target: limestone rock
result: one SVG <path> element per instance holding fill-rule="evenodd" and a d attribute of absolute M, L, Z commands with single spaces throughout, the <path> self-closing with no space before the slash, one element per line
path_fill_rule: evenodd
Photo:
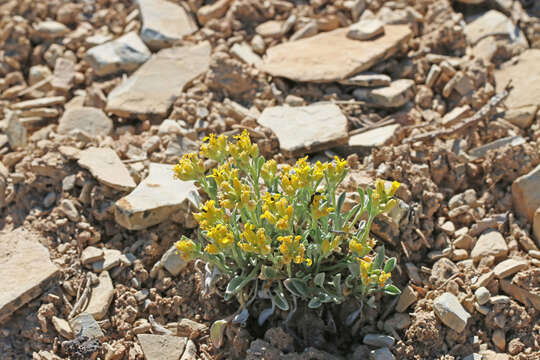
<path fill-rule="evenodd" d="M 383 347 L 376 350 L 371 351 L 370 354 L 370 359 L 373 360 L 395 360 L 395 356 L 392 353 L 387 347 Z"/>
<path fill-rule="evenodd" d="M 8 140 L 10 146 L 13 150 L 26 147 L 27 143 L 27 133 L 26 129 L 19 119 L 17 113 L 13 111 L 7 112 L 7 126 L 5 131 L 7 136 Z"/>
<path fill-rule="evenodd" d="M 69 321 L 74 333 L 78 335 L 86 336 L 90 339 L 99 339 L 105 336 L 100 326 L 97 322 L 92 315 L 87 312 L 83 312 L 78 315 Z"/>
<path fill-rule="evenodd" d="M 505 34 L 514 42 L 522 44 L 526 47 L 528 47 L 526 39 L 524 35 L 517 26 L 513 24 L 512 20 L 496 10 L 490 10 L 480 16 L 465 27 L 465 36 L 470 44 L 474 45 L 484 38 L 497 35 Z"/>
<path fill-rule="evenodd" d="M 259 66 L 262 61 L 259 55 L 256 54 L 248 44 L 244 43 L 239 44 L 237 43 L 231 47 L 231 53 L 238 58 L 248 64 L 254 66 Z"/>
<path fill-rule="evenodd" d="M 101 109 L 90 107 L 74 107 L 66 110 L 59 121 L 58 132 L 62 134 L 68 134 L 75 130 L 83 131 L 90 136 L 94 137 L 97 136 L 105 136 L 111 134 L 113 127 L 113 122 Z"/>
<path fill-rule="evenodd" d="M 519 136 L 511 136 L 507 137 L 501 138 L 490 143 L 474 148 L 469 151 L 469 155 L 474 159 L 480 158 L 485 156 L 489 152 L 495 150 L 500 149 L 506 146 L 511 146 L 511 147 L 520 145 L 526 143 L 526 141 L 523 137 Z"/>
<path fill-rule="evenodd" d="M 498 278 L 502 279 L 514 274 L 522 270 L 527 268 L 528 264 L 527 260 L 519 259 L 508 259 L 496 265 L 493 269 L 493 271 Z"/>
<path fill-rule="evenodd" d="M 257 121 L 261 125 L 270 128 L 276 135 L 279 141 L 281 150 L 287 154 L 296 155 L 306 152 L 312 152 L 327 149 L 334 145 L 342 143 L 346 141 L 348 137 L 347 128 L 347 120 L 337 105 L 328 103 L 317 103 L 307 106 L 290 107 L 288 106 L 279 106 L 266 108 Z M 297 130 L 302 128 L 302 132 Z"/>
<path fill-rule="evenodd" d="M 121 71 L 134 71 L 141 65 L 151 58 L 151 53 L 143 42 L 135 32 L 131 32 L 114 40 L 92 48 L 86 52 L 85 60 L 93 68 L 96 75 L 101 76 L 112 74 Z"/>
<path fill-rule="evenodd" d="M 388 86 L 391 82 L 391 77 L 385 74 L 380 74 L 369 72 L 357 74 L 349 78 L 339 81 L 340 84 L 346 85 L 350 85 L 366 87 L 371 87 Z"/>
<path fill-rule="evenodd" d="M 48 21 L 43 21 L 37 24 L 35 27 L 36 34 L 41 37 L 47 39 L 53 39 L 64 36 L 70 32 L 70 29 L 63 24 L 52 20 L 46 20 Z"/>
<path fill-rule="evenodd" d="M 97 286 L 92 289 L 92 294 L 89 303 L 85 310 L 88 313 L 93 316 L 96 320 L 100 320 L 104 318 L 107 314 L 110 305 L 113 299 L 114 295 L 114 289 L 112 281 L 107 271 L 103 271 L 99 276 L 99 282 Z"/>
<path fill-rule="evenodd" d="M 84 265 L 90 264 L 104 258 L 104 253 L 103 249 L 98 248 L 91 246 L 89 246 L 82 251 L 81 256 L 81 263 Z"/>
<path fill-rule="evenodd" d="M 146 360 L 178 360 L 183 353 L 187 342 L 187 338 L 169 335 L 138 334 L 137 338 L 142 348 Z"/>
<path fill-rule="evenodd" d="M 195 22 L 189 13 L 180 5 L 164 0 L 136 0 L 142 19 L 141 37 L 151 50 L 157 50 L 174 45 L 185 36 L 194 33 L 198 28 Z"/>
<path fill-rule="evenodd" d="M 401 79 L 392 82 L 389 86 L 372 89 L 356 89 L 353 93 L 355 97 L 359 100 L 368 102 L 373 105 L 385 108 L 391 108 L 400 107 L 406 104 L 410 100 L 414 93 L 414 81 L 409 79 Z"/>
<path fill-rule="evenodd" d="M 68 322 L 64 319 L 53 316 L 51 320 L 57 332 L 62 336 L 68 339 L 72 339 L 74 334 Z"/>
<path fill-rule="evenodd" d="M 468 320 L 471 316 L 463 307 L 455 295 L 447 292 L 435 299 L 433 306 L 435 313 L 445 325 L 460 333 L 465 330 Z"/>
<path fill-rule="evenodd" d="M 369 150 L 374 147 L 381 146 L 387 143 L 394 135 L 396 131 L 399 127 L 399 124 L 393 124 L 377 128 L 358 134 L 351 136 L 349 140 L 348 144 L 352 151 L 365 151 Z"/>
<path fill-rule="evenodd" d="M 350 26 L 348 31 L 347 36 L 348 37 L 355 40 L 368 40 L 380 35 L 384 34 L 384 25 L 381 21 L 374 19 L 369 19 L 367 20 L 362 20 Z"/>
<path fill-rule="evenodd" d="M 0 233 L 0 278 L 0 322 L 2 322 L 16 310 L 41 294 L 46 285 L 58 274 L 58 270 L 55 265 L 51 262 L 47 248 L 40 244 L 38 238 L 35 234 L 19 229 L 6 233 Z"/>
<path fill-rule="evenodd" d="M 229 7 L 231 0 L 219 0 L 211 4 L 202 6 L 197 12 L 197 17 L 199 21 L 204 26 L 209 20 L 214 19 L 219 19 L 225 15 Z"/>
<path fill-rule="evenodd" d="M 285 77 L 295 81 L 329 82 L 342 80 L 354 74 L 368 69 L 375 64 L 390 57 L 399 49 L 402 44 L 406 43 L 412 34 L 408 26 L 400 25 L 385 26 L 385 35 L 371 41 L 358 41 L 347 38 L 348 28 L 339 29 L 319 34 L 309 38 L 277 45 L 267 50 L 267 56 L 264 60 L 261 69 L 273 76 Z"/>
<path fill-rule="evenodd" d="M 506 293 L 511 296 L 518 301 L 527 306 L 533 306 L 536 310 L 540 311 L 540 295 L 529 290 L 516 285 L 511 282 L 512 281 L 502 279 L 500 282 L 501 289 Z"/>
<path fill-rule="evenodd" d="M 478 304 L 482 305 L 486 304 L 489 300 L 491 295 L 488 289 L 482 286 L 483 287 L 479 287 L 475 292 L 475 296 L 477 300 Z"/>
<path fill-rule="evenodd" d="M 364 344 L 376 347 L 391 347 L 394 343 L 395 339 L 392 337 L 387 335 L 377 334 L 366 334 L 363 339 Z"/>
<path fill-rule="evenodd" d="M 115 205 L 115 220 L 122 226 L 131 230 L 139 230 L 163 222 L 172 214 L 182 209 L 190 200 L 190 191 L 196 191 L 195 183 L 178 180 L 173 177 L 173 165 L 150 163 L 149 176 L 141 182 L 133 192 L 117 201 Z"/>
<path fill-rule="evenodd" d="M 519 215 L 525 217 L 531 224 L 533 221 L 534 212 L 540 207 L 540 164 L 538 166 L 526 174 L 516 179 L 512 185 L 512 196 L 514 209 Z"/>
<path fill-rule="evenodd" d="M 100 182 L 115 189 L 123 191 L 134 189 L 136 185 L 125 165 L 121 161 L 115 151 L 109 148 L 98 148 L 92 147 L 81 151 L 78 163 L 83 168 L 88 169 L 93 176 Z"/>
<path fill-rule="evenodd" d="M 504 238 L 499 232 L 495 231 L 488 231 L 481 235 L 475 245 L 471 252 L 471 256 L 475 261 L 479 261 L 482 258 L 490 255 L 495 257 L 495 259 L 499 259 L 503 258 L 507 255 L 508 251 L 508 247 Z"/>
<path fill-rule="evenodd" d="M 120 250 L 114 249 L 104 249 L 103 254 L 103 258 L 92 263 L 92 267 L 94 272 L 101 272 L 110 270 L 115 267 L 119 265 L 122 261 L 122 254 Z"/>
<path fill-rule="evenodd" d="M 174 245 L 162 256 L 160 261 L 164 268 L 168 271 L 174 276 L 177 276 L 188 264 L 182 259 L 181 255 Z"/>
<path fill-rule="evenodd" d="M 537 208 L 533 216 L 533 233 L 536 239 L 537 244 L 540 246 L 540 207 L 538 208 Z"/>
<path fill-rule="evenodd" d="M 202 73 L 209 69 L 210 55 L 210 45 L 207 41 L 194 46 L 177 47 L 163 50 L 156 54 L 127 79 L 110 92 L 108 96 L 106 110 L 122 117 L 136 116 L 165 118 L 174 101 L 181 93 L 186 85 Z"/>
<path fill-rule="evenodd" d="M 399 298 L 399 300 L 396 306 L 396 311 L 399 312 L 403 312 L 411 305 L 415 302 L 417 301 L 417 295 L 414 291 L 411 286 L 406 286 Z"/>

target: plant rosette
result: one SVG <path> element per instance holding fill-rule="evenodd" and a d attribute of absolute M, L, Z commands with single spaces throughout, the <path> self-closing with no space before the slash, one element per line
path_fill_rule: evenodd
<path fill-rule="evenodd" d="M 298 159 L 294 166 L 286 165 L 278 166 L 275 160 L 265 160 L 259 153 L 258 146 L 250 141 L 246 131 L 230 140 L 225 135 L 205 137 L 199 153 L 185 154 L 174 169 L 175 177 L 185 181 L 194 180 L 209 198 L 203 203 L 197 198 L 199 210 L 194 216 L 199 225 L 194 240 L 184 236 L 175 245 L 184 260 L 198 259 L 206 263 L 205 291 L 216 291 L 214 284 L 219 276 L 229 280 L 223 295 L 226 302 L 235 298 L 241 306 L 230 322 L 244 325 L 249 316 L 249 307 L 253 302 L 262 301 L 269 302 L 270 306 L 259 313 L 257 320 L 260 326 L 278 309 L 289 313 L 289 319 L 296 309 L 299 300 L 305 302 L 309 308 L 316 309 L 326 304 L 339 304 L 350 298 L 357 298 L 361 303 L 373 301 L 373 295 L 378 292 L 394 295 L 400 294 L 400 290 L 392 284 L 391 274 L 396 262 L 395 258 L 386 259 L 383 245 L 376 248 L 376 242 L 370 235 L 370 228 L 376 216 L 389 211 L 398 203 L 394 196 L 400 184 L 394 181 L 390 184 L 378 178 L 374 189 L 358 189 L 360 201 L 348 211 L 343 210 L 346 193 L 337 194 L 338 187 L 348 172 L 347 161 L 336 157 L 331 162 L 310 164 L 306 157 Z M 221 345 L 224 328 L 229 322 L 221 319 L 212 326 L 211 337 L 216 347 Z M 215 168 L 207 172 L 204 165 L 206 158 L 218 162 Z"/>

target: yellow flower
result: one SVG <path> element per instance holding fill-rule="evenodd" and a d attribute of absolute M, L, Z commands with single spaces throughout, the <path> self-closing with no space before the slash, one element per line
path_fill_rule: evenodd
<path fill-rule="evenodd" d="M 277 163 L 274 159 L 267 161 L 263 164 L 261 171 L 261 176 L 264 181 L 267 185 L 271 183 L 273 183 L 272 182 L 276 176 L 278 170 L 277 167 Z"/>
<path fill-rule="evenodd" d="M 317 181 L 320 180 L 324 177 L 324 172 L 328 169 L 329 165 L 328 163 L 324 163 L 324 164 L 319 161 L 316 162 L 313 172 L 314 179 Z"/>
<path fill-rule="evenodd" d="M 375 183 L 375 190 L 373 194 L 374 204 L 376 206 L 380 206 L 380 210 L 381 209 L 386 212 L 390 211 L 397 203 L 396 199 L 392 199 L 399 187 L 400 183 L 396 181 L 392 182 L 389 189 L 386 189 L 386 185 L 385 181 L 381 179 L 377 179 Z"/>
<path fill-rule="evenodd" d="M 323 205 L 321 205 L 321 200 L 326 200 L 326 197 L 323 195 L 318 195 L 318 194 L 313 196 L 313 200 L 311 206 L 312 215 L 315 220 L 319 219 L 325 216 L 328 216 L 335 209 L 332 207 L 327 207 Z"/>
<path fill-rule="evenodd" d="M 323 241 L 321 246 L 321 250 L 322 254 L 324 257 L 331 254 L 332 253 L 337 250 L 341 242 L 341 236 L 337 236 L 330 242 L 326 237 Z"/>
<path fill-rule="evenodd" d="M 223 135 L 219 135 L 217 138 L 215 134 L 211 134 L 204 138 L 205 143 L 202 144 L 200 148 L 200 154 L 210 159 L 216 160 L 218 162 L 222 162 L 227 156 L 227 136 Z"/>
<path fill-rule="evenodd" d="M 213 241 L 211 242 L 220 249 L 225 249 L 231 247 L 234 243 L 234 237 L 233 233 L 229 230 L 228 226 L 221 224 L 217 224 L 216 226 L 207 231 L 207 237 Z"/>
<path fill-rule="evenodd" d="M 361 242 L 355 237 L 353 237 L 349 243 L 349 250 L 357 256 L 361 258 L 371 251 L 375 246 L 376 242 L 374 239 L 370 239 L 367 241 Z"/>
<path fill-rule="evenodd" d="M 205 251 L 210 254 L 212 255 L 216 255 L 219 254 L 219 250 L 216 246 L 212 244 L 208 244 L 205 248 Z"/>
<path fill-rule="evenodd" d="M 186 238 L 176 242 L 175 246 L 178 251 L 179 251 L 182 258 L 187 261 L 191 260 L 196 254 L 197 250 L 196 249 L 196 244 L 191 240 Z"/>
<path fill-rule="evenodd" d="M 335 184 L 336 183 L 341 180 L 341 179 L 345 174 L 347 170 L 347 161 L 343 159 L 341 159 L 337 156 L 335 156 L 333 162 L 329 163 L 327 169 L 326 168 L 328 178 L 330 182 Z"/>
<path fill-rule="evenodd" d="M 268 255 L 271 251 L 270 245 L 271 239 L 265 234 L 265 230 L 262 228 L 257 229 L 255 234 L 255 225 L 248 223 L 244 226 L 244 230 L 241 234 L 241 238 L 243 238 L 244 242 L 240 242 L 239 245 L 244 251 L 261 255 Z"/>
<path fill-rule="evenodd" d="M 300 243 L 302 236 L 298 235 L 294 237 L 291 235 L 287 236 L 280 236 L 276 239 L 282 244 L 278 247 L 283 256 L 283 264 L 289 264 L 293 261 L 298 264 L 304 262 L 304 257 L 305 249 L 304 245 Z"/>
<path fill-rule="evenodd" d="M 194 153 L 188 153 L 183 155 L 179 163 L 175 165 L 173 169 L 175 177 L 181 180 L 185 181 L 194 180 L 198 180 L 204 175 L 205 171 L 205 167 L 203 161 Z"/>
<path fill-rule="evenodd" d="M 360 272 L 362 281 L 366 286 L 369 282 L 369 274 L 371 270 L 372 263 L 372 259 L 369 257 L 365 257 L 364 259 L 360 259 Z"/>
<path fill-rule="evenodd" d="M 385 272 L 383 270 L 379 276 L 378 280 L 380 287 L 384 287 L 384 286 L 386 282 L 391 276 L 391 274 Z"/>
<path fill-rule="evenodd" d="M 244 130 L 241 134 L 233 137 L 238 141 L 234 143 L 229 142 L 229 152 L 240 168 L 244 168 L 249 166 L 249 162 L 250 158 L 256 158 L 259 154 L 259 150 L 257 144 L 252 144 L 247 130 Z"/>
<path fill-rule="evenodd" d="M 216 168 L 212 170 L 212 174 L 207 176 L 213 178 L 218 186 L 220 186 L 224 183 L 228 182 L 235 178 L 238 178 L 239 174 L 239 169 L 232 167 L 231 161 L 227 161 Z"/>
<path fill-rule="evenodd" d="M 208 200 L 202 207 L 202 211 L 198 213 L 193 213 L 194 217 L 200 226 L 203 230 L 207 230 L 219 223 L 226 221 L 226 216 L 222 208 L 216 208 L 214 200 Z"/>
<path fill-rule="evenodd" d="M 276 225 L 279 230 L 284 230 L 288 229 L 290 220 L 292 216 L 293 212 L 293 208 L 285 197 L 282 197 L 278 194 L 274 194 L 266 193 L 263 197 L 263 204 L 262 209 L 263 213 L 260 218 L 265 219 L 272 225 Z"/>

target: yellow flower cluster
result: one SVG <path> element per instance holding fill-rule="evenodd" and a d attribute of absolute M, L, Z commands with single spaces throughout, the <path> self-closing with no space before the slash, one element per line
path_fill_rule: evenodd
<path fill-rule="evenodd" d="M 331 241 L 329 241 L 326 237 L 323 241 L 321 245 L 322 256 L 325 257 L 329 255 L 338 249 L 341 242 L 341 236 L 337 236 Z"/>
<path fill-rule="evenodd" d="M 259 154 L 259 150 L 257 144 L 252 144 L 247 130 L 244 130 L 241 135 L 233 136 L 238 141 L 235 143 L 229 143 L 229 152 L 232 157 L 240 168 L 245 168 L 249 166 L 249 162 L 250 158 L 256 158 Z"/>
<path fill-rule="evenodd" d="M 206 236 L 212 242 L 204 249 L 208 252 L 212 254 L 217 253 L 221 250 L 227 249 L 234 245 L 234 236 L 232 232 L 227 225 L 221 224 L 217 224 L 217 225 L 208 230 Z"/>
<path fill-rule="evenodd" d="M 248 184 L 242 183 L 239 178 L 239 171 L 237 168 L 233 168 L 230 161 L 219 166 L 217 169 L 213 169 L 212 175 L 208 175 L 215 180 L 220 190 L 219 197 L 221 207 L 232 210 L 237 204 L 242 207 L 250 202 L 252 190 Z"/>
<path fill-rule="evenodd" d="M 274 180 L 278 171 L 277 165 L 276 161 L 272 159 L 265 162 L 262 167 L 261 172 L 261 176 L 264 181 L 267 185 L 271 184 Z"/>
<path fill-rule="evenodd" d="M 380 206 L 386 211 L 390 211 L 397 203 L 396 199 L 391 199 L 396 193 L 400 185 L 400 183 L 396 181 L 393 181 L 389 189 L 386 190 L 385 181 L 377 178 L 375 185 L 375 190 L 373 194 L 373 200 L 375 206 Z"/>
<path fill-rule="evenodd" d="M 202 159 L 199 158 L 196 153 L 190 153 L 182 155 L 183 156 L 177 165 L 175 165 L 173 169 L 175 177 L 181 180 L 187 181 L 190 180 L 197 180 L 204 176 L 205 171 L 205 167 Z"/>
<path fill-rule="evenodd" d="M 216 204 L 214 200 L 208 200 L 201 208 L 202 211 L 198 213 L 194 213 L 194 217 L 200 226 L 204 230 L 208 230 L 218 224 L 226 221 L 226 215 L 223 209 L 216 207 Z"/>
<path fill-rule="evenodd" d="M 244 230 L 241 234 L 243 241 L 238 244 L 241 249 L 246 252 L 253 253 L 260 255 L 266 255 L 270 254 L 271 250 L 270 243 L 271 245 L 271 240 L 266 234 L 264 228 L 258 228 L 255 233 L 255 225 L 248 223 L 244 226 Z"/>
<path fill-rule="evenodd" d="M 364 244 L 355 237 L 354 237 L 350 240 L 349 245 L 349 250 L 359 259 L 361 258 L 371 251 L 372 251 L 375 246 L 376 242 L 374 239 L 369 239 L 368 241 L 364 241 Z"/>
<path fill-rule="evenodd" d="M 181 256 L 184 260 L 188 261 L 192 259 L 196 253 L 196 245 L 192 240 L 188 239 L 182 239 L 175 244 L 176 249 L 177 249 Z"/>
<path fill-rule="evenodd" d="M 302 237 L 300 235 L 294 236 L 291 235 L 287 236 L 280 236 L 276 239 L 282 244 L 278 247 L 280 251 L 283 256 L 283 264 L 290 264 L 292 260 L 295 264 L 300 264 L 305 261 L 308 266 L 312 265 L 311 259 L 305 259 L 305 246 L 301 242 Z"/>
<path fill-rule="evenodd" d="M 276 226 L 280 230 L 287 230 L 289 227 L 289 222 L 292 216 L 293 212 L 293 207 L 289 203 L 287 199 L 279 194 L 275 194 L 265 193 L 263 199 L 262 214 L 260 217 L 261 219 L 265 219 L 271 224 Z"/>
<path fill-rule="evenodd" d="M 209 134 L 211 135 L 206 137 L 202 140 L 208 143 L 203 143 L 200 148 L 200 154 L 205 157 L 214 160 L 218 162 L 222 162 L 228 155 L 227 148 L 227 136 L 221 135 L 216 137 L 215 134 Z"/>
<path fill-rule="evenodd" d="M 384 287 L 384 286 L 389 278 L 391 277 L 391 273 L 386 273 L 385 271 L 381 271 L 381 275 L 380 273 L 378 280 L 379 284 L 380 287 Z"/>
<path fill-rule="evenodd" d="M 326 196 L 318 194 L 317 194 L 313 196 L 313 200 L 311 206 L 312 217 L 316 220 L 329 215 L 330 213 L 334 211 L 334 207 L 328 207 L 321 204 L 321 200 L 326 200 Z"/>
<path fill-rule="evenodd" d="M 324 171 L 331 165 L 327 163 L 324 164 L 319 161 L 312 167 L 307 161 L 308 156 L 298 159 L 294 167 L 288 166 L 284 166 L 281 175 L 281 183 L 282 189 L 289 197 L 293 197 L 297 190 L 313 185 L 324 177 Z"/>
<path fill-rule="evenodd" d="M 337 156 L 335 156 L 333 161 L 332 162 L 328 164 L 327 169 L 326 167 L 327 176 L 330 182 L 336 183 L 341 180 L 341 179 L 347 170 L 347 161 L 343 159 L 341 159 Z"/>

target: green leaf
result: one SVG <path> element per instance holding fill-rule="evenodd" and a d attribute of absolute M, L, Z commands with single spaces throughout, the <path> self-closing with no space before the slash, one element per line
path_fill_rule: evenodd
<path fill-rule="evenodd" d="M 272 267 L 271 266 L 263 265 L 261 269 L 261 277 L 260 275 L 261 280 L 269 280 L 278 279 L 280 278 L 280 274 Z"/>
<path fill-rule="evenodd" d="M 283 281 L 283 283 L 288 290 L 294 295 L 305 298 L 308 297 L 308 291 L 307 284 L 302 280 L 294 278 L 290 278 Z"/>
<path fill-rule="evenodd" d="M 345 280 L 344 283 L 345 286 L 350 289 L 354 287 L 354 286 L 353 282 L 354 278 L 352 275 L 348 275 Z"/>
<path fill-rule="evenodd" d="M 210 338 L 215 348 L 220 348 L 223 344 L 223 339 L 224 331 L 227 325 L 227 321 L 225 320 L 216 320 L 212 325 L 210 331 Z"/>
<path fill-rule="evenodd" d="M 227 286 L 224 298 L 226 299 L 224 300 L 230 300 L 234 294 L 235 295 L 244 285 L 244 283 L 243 283 L 246 278 L 247 277 L 239 276 L 234 276 L 230 281 Z"/>
<path fill-rule="evenodd" d="M 324 272 L 320 272 L 322 273 L 318 273 L 314 278 L 314 284 L 322 288 L 324 284 L 325 277 L 325 273 Z"/>
<path fill-rule="evenodd" d="M 333 287 L 335 288 L 337 293 L 340 295 L 342 295 L 341 277 L 341 273 L 338 273 L 333 277 L 332 282 Z"/>
<path fill-rule="evenodd" d="M 395 286 L 391 284 L 389 284 L 384 287 L 384 291 L 386 294 L 393 295 L 397 295 L 401 294 L 401 291 Z"/>
<path fill-rule="evenodd" d="M 385 252 L 384 245 L 383 245 L 379 247 L 375 258 L 373 262 L 373 269 L 381 269 L 384 261 Z"/>
<path fill-rule="evenodd" d="M 273 298 L 276 307 L 284 311 L 288 311 L 289 309 L 289 305 L 286 298 L 284 294 L 281 290 L 277 290 L 274 295 Z"/>
<path fill-rule="evenodd" d="M 396 263 L 396 259 L 395 257 L 391 257 L 386 263 L 384 267 L 384 272 L 389 273 L 391 273 L 395 267 Z"/>
<path fill-rule="evenodd" d="M 339 197 L 337 203 L 337 207 L 336 212 L 338 215 L 341 214 L 341 213 L 345 199 L 346 199 L 346 192 L 342 192 Z"/>
<path fill-rule="evenodd" d="M 359 264 L 355 262 L 352 262 L 347 265 L 349 270 L 351 274 L 354 278 L 358 278 L 360 275 L 360 268 Z"/>
<path fill-rule="evenodd" d="M 216 198 L 217 196 L 217 184 L 214 178 L 213 177 L 209 177 L 211 178 L 208 178 L 209 190 L 210 194 L 210 198 Z"/>
<path fill-rule="evenodd" d="M 315 297 L 311 299 L 308 304 L 308 307 L 312 309 L 316 309 L 320 307 L 322 304 L 322 303 L 318 297 Z"/>

